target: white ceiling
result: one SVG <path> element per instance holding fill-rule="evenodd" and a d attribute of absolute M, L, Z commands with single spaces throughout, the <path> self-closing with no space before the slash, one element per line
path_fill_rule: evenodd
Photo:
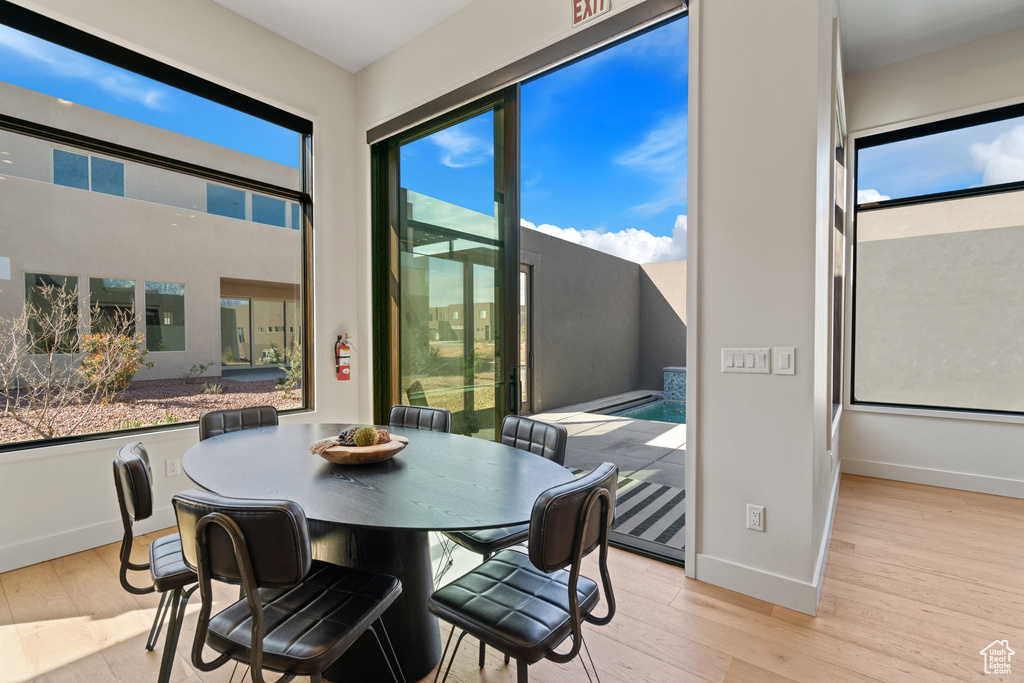
<path fill-rule="evenodd" d="M 405 43 L 470 3 L 469 0 L 214 0 L 219 4 L 240 15 L 354 73 Z M 839 0 L 844 67 L 847 74 L 858 73 L 1024 26 L 1024 0 Z"/>
<path fill-rule="evenodd" d="M 473 1 L 470 0 L 214 0 L 220 5 L 354 73 L 405 43 Z"/>
<path fill-rule="evenodd" d="M 842 50 L 845 74 L 855 74 L 1024 26 L 1024 0 L 839 0 Z"/>

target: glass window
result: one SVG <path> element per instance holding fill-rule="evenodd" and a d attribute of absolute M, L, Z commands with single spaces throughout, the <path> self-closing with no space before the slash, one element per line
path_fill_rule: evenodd
<path fill-rule="evenodd" d="M 118 196 L 125 196 L 124 163 L 96 157 L 91 157 L 91 178 L 93 191 Z"/>
<path fill-rule="evenodd" d="M 252 221 L 260 223 L 280 227 L 286 227 L 286 201 L 257 194 L 252 194 Z"/>
<path fill-rule="evenodd" d="M 244 191 L 218 185 L 207 184 L 207 213 L 245 220 L 246 216 L 246 195 Z"/>
<path fill-rule="evenodd" d="M 79 316 L 78 293 L 78 278 L 74 276 L 25 273 L 25 301 L 29 309 L 28 326 L 30 347 L 37 353 L 47 353 L 54 350 L 60 353 L 70 353 L 78 349 L 78 328 Z"/>
<path fill-rule="evenodd" d="M 90 317 L 90 329 L 92 334 L 128 332 L 130 334 L 135 334 L 135 282 L 131 280 L 96 278 L 90 278 L 90 297 L 89 301 Z"/>
<path fill-rule="evenodd" d="M 1000 120 L 930 133 L 934 126 L 923 127 L 922 134 L 907 138 L 898 131 L 892 135 L 900 138 L 887 143 L 860 148 L 857 159 L 857 204 L 872 204 L 885 201 L 996 185 L 1024 180 L 1024 164 L 1020 160 L 1020 147 L 1024 138 L 1024 116 L 1017 115 Z M 956 124 L 940 122 L 935 125 L 942 129 Z"/>
<path fill-rule="evenodd" d="M 146 331 L 146 346 L 149 351 L 186 351 L 185 332 L 185 284 L 145 282 Z"/>
<path fill-rule="evenodd" d="M 129 349 L 137 356 L 117 371 L 130 381 L 123 394 L 106 395 L 109 402 L 87 406 L 71 400 L 74 410 L 46 424 L 59 425 L 54 431 L 6 430 L 13 409 L 28 421 L 35 419 L 28 404 L 10 406 L 0 417 L 0 451 L 22 447 L 18 442 L 40 438 L 64 440 L 119 429 L 198 420 L 203 406 L 191 397 L 204 391 L 203 377 L 222 385 L 217 407 L 251 406 L 254 389 L 280 410 L 302 408 L 309 400 L 303 391 L 284 396 L 269 373 L 253 383 L 240 366 L 253 366 L 253 299 L 297 301 L 304 312 L 302 285 L 307 266 L 303 232 L 287 229 L 292 204 L 305 214 L 311 207 L 311 186 L 300 170 L 307 167 L 312 123 L 263 102 L 77 32 L 26 10 L 0 15 L 0 109 L 20 120 L 16 131 L 8 119 L 0 120 L 4 208 L 13 216 L 31 216 L 31 240 L 10 241 L 2 256 L 34 272 L 26 275 L 25 301 L 45 306 L 44 283 L 73 292 L 56 310 L 70 319 L 70 334 L 55 335 L 42 320 L 29 331 L 37 348 L 75 351 L 79 334 L 115 331 L 117 318 L 130 316 L 129 329 L 137 337 L 89 347 L 90 368 L 116 367 L 94 355 Z M 0 319 L 20 315 L 23 302 L 0 297 Z M 277 327 L 276 337 L 285 338 L 283 313 L 259 325 Z M 242 222 L 253 217 L 249 196 L 254 195 L 256 219 L 279 227 Z M 203 326 L 186 341 L 186 320 Z M 186 315 L 185 291 L 191 294 Z M 69 192 L 68 186 L 92 192 Z M 48 271 L 75 275 L 41 275 Z"/>
<path fill-rule="evenodd" d="M 940 123 L 951 130 L 941 135 L 931 134 L 934 124 L 900 131 L 896 141 L 890 134 L 859 139 L 856 166 L 859 199 L 855 219 L 852 401 L 857 403 L 997 412 L 1024 413 L 1024 363 L 1024 268 L 1024 189 L 1012 179 L 1024 177 L 1024 165 L 1014 164 L 1006 153 L 998 161 L 993 154 L 1008 152 L 1010 139 L 1024 139 L 1024 118 L 1018 117 L 995 123 L 999 110 Z M 880 160 L 889 158 L 937 178 L 962 178 L 951 185 L 928 184 L 917 187 L 884 184 Z M 967 179 L 961 159 L 983 162 Z M 865 187 L 889 197 L 876 202 L 865 202 Z"/>
<path fill-rule="evenodd" d="M 87 190 L 89 189 L 89 161 L 88 156 L 57 149 L 53 149 L 53 182 L 58 185 Z"/>
<path fill-rule="evenodd" d="M 0 80 L 72 103 L 118 116 L 127 117 L 158 128 L 298 169 L 301 155 L 300 133 L 165 83 L 143 76 L 60 45 L 60 36 L 53 36 L 55 42 L 50 42 L 8 26 L 0 25 Z"/>
<path fill-rule="evenodd" d="M 221 365 L 251 365 L 250 334 L 250 302 L 246 299 L 221 299 Z"/>
<path fill-rule="evenodd" d="M 291 228 L 297 230 L 301 230 L 301 206 L 297 203 L 291 203 Z"/>
<path fill-rule="evenodd" d="M 265 301 L 255 300 L 253 304 L 253 312 L 254 324 L 258 326 L 258 331 L 254 338 L 254 359 L 256 364 L 279 364 L 284 361 L 285 337 L 281 327 L 284 322 L 284 301 Z"/>

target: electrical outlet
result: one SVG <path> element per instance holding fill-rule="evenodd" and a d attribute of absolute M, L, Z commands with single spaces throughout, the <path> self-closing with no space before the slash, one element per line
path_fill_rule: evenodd
<path fill-rule="evenodd" d="M 166 476 L 169 477 L 176 476 L 181 474 L 181 467 L 180 458 L 169 458 L 165 460 Z"/>
<path fill-rule="evenodd" d="M 752 530 L 764 532 L 764 507 L 756 505 L 748 504 L 747 507 L 747 528 Z"/>

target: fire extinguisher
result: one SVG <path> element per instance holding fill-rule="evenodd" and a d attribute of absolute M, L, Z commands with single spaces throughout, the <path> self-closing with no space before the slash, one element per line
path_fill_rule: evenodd
<path fill-rule="evenodd" d="M 351 345 L 349 341 L 349 336 L 346 332 L 344 335 L 338 335 L 335 347 L 337 374 L 337 380 L 342 381 L 351 379 Z"/>

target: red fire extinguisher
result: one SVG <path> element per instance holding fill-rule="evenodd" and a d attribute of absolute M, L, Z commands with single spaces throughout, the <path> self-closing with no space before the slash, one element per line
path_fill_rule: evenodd
<path fill-rule="evenodd" d="M 351 377 L 351 345 L 348 339 L 350 335 L 346 334 L 338 336 L 335 348 L 336 355 L 337 377 L 339 381 L 349 380 Z"/>

